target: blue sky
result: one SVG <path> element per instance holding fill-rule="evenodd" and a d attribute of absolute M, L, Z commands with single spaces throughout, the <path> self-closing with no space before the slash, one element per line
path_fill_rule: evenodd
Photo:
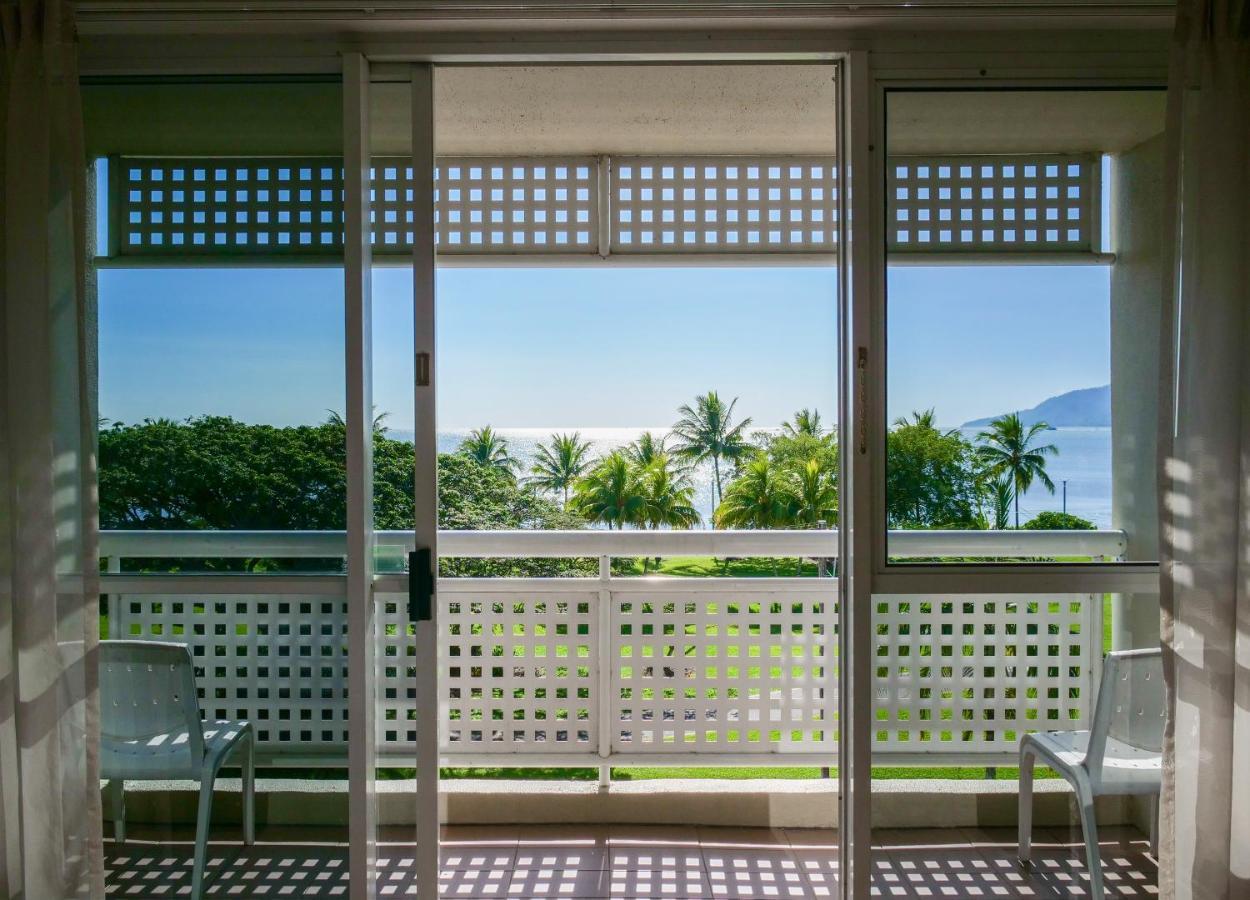
<path fill-rule="evenodd" d="M 819 268 L 576 268 L 554 269 L 445 269 L 438 272 L 440 427 L 637 426 L 671 423 L 677 405 L 710 388 L 739 398 L 739 411 L 762 425 L 776 424 L 801 407 L 816 407 L 832 419 L 836 346 L 833 271 Z M 100 274 L 100 412 L 113 421 L 223 413 L 246 421 L 288 424 L 321 421 L 327 408 L 343 409 L 342 271 L 328 268 L 103 270 Z M 891 417 L 933 405 L 943 425 L 1032 405 L 1053 394 L 1108 382 L 1108 269 L 1101 267 L 898 267 L 889 272 L 889 404 Z M 403 269 L 378 269 L 374 281 L 375 402 L 397 430 L 411 429 L 411 285 Z"/>

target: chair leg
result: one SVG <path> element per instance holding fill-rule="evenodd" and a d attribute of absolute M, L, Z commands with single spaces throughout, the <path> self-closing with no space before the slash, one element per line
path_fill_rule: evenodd
<path fill-rule="evenodd" d="M 205 771 L 202 775 L 198 809 L 193 871 L 191 900 L 201 900 L 203 895 L 204 880 L 215 776 L 215 772 Z"/>
<path fill-rule="evenodd" d="M 1103 880 L 1099 850 L 1098 832 L 1095 814 L 1095 799 L 1087 786 L 1078 785 L 1077 798 L 1080 808 L 1080 815 L 1086 850 L 1087 864 L 1090 880 L 1090 900 L 1104 900 Z"/>
<path fill-rule="evenodd" d="M 244 757 L 242 767 L 242 790 L 244 841 L 245 845 L 253 845 L 255 841 L 255 753 L 254 740 L 250 732 L 243 742 Z"/>
<path fill-rule="evenodd" d="M 1150 796 L 1150 804 L 1149 813 L 1150 819 L 1149 824 L 1150 832 L 1149 832 L 1151 852 L 1152 856 L 1157 860 L 1159 855 L 1159 835 L 1160 827 L 1159 816 L 1160 806 L 1158 793 Z"/>
<path fill-rule="evenodd" d="M 1020 755 L 1019 770 L 1018 828 L 1018 858 L 1021 863 L 1027 863 L 1031 855 L 1031 837 L 1033 802 L 1034 754 L 1023 748 Z"/>
<path fill-rule="evenodd" d="M 124 780 L 119 778 L 111 778 L 109 782 L 108 791 L 109 791 L 114 828 L 114 839 L 117 844 L 124 844 L 126 839 L 125 819 Z"/>

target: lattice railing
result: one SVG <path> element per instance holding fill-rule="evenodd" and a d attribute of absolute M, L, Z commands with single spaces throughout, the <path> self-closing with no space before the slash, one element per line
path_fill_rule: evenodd
<path fill-rule="evenodd" d="M 874 662 L 874 701 L 877 723 L 873 749 L 878 752 L 1013 752 L 1024 731 L 1084 728 L 1092 700 L 1093 668 L 1100 650 L 1101 634 L 1095 627 L 1101 607 L 1101 595 L 1022 596 L 981 595 L 875 596 L 874 623 L 877 639 Z"/>
<path fill-rule="evenodd" d="M 633 256 L 648 254 L 834 254 L 839 240 L 837 168 L 833 157 L 661 156 L 554 156 L 546 157 L 440 157 L 435 170 L 435 237 L 442 255 Z M 117 157 L 110 159 L 109 228 L 113 255 L 125 258 L 332 258 L 343 252 L 342 161 L 335 158 L 223 158 Z M 1098 158 L 1091 155 L 1019 154 L 1006 156 L 894 157 L 887 165 L 888 245 L 891 253 L 1091 253 L 1100 227 Z M 412 166 L 402 158 L 376 158 L 372 170 L 372 238 L 377 255 L 408 253 L 413 243 Z"/>
<path fill-rule="evenodd" d="M 601 556 L 600 578 L 442 579 L 439 584 L 440 626 L 438 660 L 417 660 L 403 595 L 380 593 L 377 662 L 380 753 L 397 761 L 412 756 L 416 737 L 416 679 L 440 667 L 440 741 L 449 763 L 589 765 L 692 753 L 722 762 L 829 760 L 837 741 L 836 578 L 647 578 L 613 577 L 608 556 Z M 1083 727 L 1090 712 L 1101 652 L 1102 595 L 874 597 L 876 752 L 897 759 L 992 759 L 1010 753 L 1023 730 Z M 263 756 L 284 761 L 343 754 L 347 738 L 347 613 L 342 597 L 292 592 L 271 594 L 212 594 L 212 576 L 185 592 L 134 592 L 110 598 L 111 636 L 186 642 L 192 648 L 205 716 L 253 720 Z M 836 535 L 828 533 L 449 533 L 441 545 L 449 556 L 538 555 L 583 555 L 614 540 L 618 556 L 654 553 L 667 542 L 669 556 L 696 553 L 783 555 L 788 541 L 794 555 L 836 554 Z M 104 536 L 116 572 L 120 557 L 325 556 L 336 548 L 321 533 L 300 544 L 301 535 L 176 534 L 136 532 Z M 1115 557 L 1124 544 L 1119 533 L 1011 533 L 1001 543 L 1035 542 L 1038 555 L 1070 551 Z M 907 554 L 933 555 L 915 532 L 908 534 Z M 396 532 L 381 541 L 396 551 L 412 536 Z M 979 531 L 965 539 L 989 547 L 997 535 Z M 947 532 L 933 535 L 944 546 L 960 537 Z"/>
<path fill-rule="evenodd" d="M 1018 155 L 1000 156 L 894 157 L 887 162 L 888 246 L 893 253 L 921 252 L 1092 251 L 1094 235 L 1100 224 L 1096 214 L 1098 159 L 1091 155 Z"/>
<path fill-rule="evenodd" d="M 653 586 L 613 592 L 611 609 L 612 673 L 611 719 L 613 751 L 620 753 L 741 753 L 832 752 L 836 747 L 836 584 L 829 579 L 772 579 L 770 587 L 758 587 L 743 579 L 722 587 L 676 591 Z"/>

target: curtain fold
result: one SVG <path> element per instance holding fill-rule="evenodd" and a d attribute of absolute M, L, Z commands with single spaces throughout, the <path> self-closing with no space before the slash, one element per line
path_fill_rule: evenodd
<path fill-rule="evenodd" d="M 96 678 L 99 591 L 95 473 L 95 316 L 87 281 L 87 181 L 73 24 L 69 5 L 58 0 L 0 0 L 0 293 L 0 896 L 33 899 L 103 896 Z"/>
<path fill-rule="evenodd" d="M 1169 219 L 1174 225 L 1162 352 L 1165 370 L 1160 427 L 1160 510 L 1162 530 L 1161 624 L 1170 715 L 1165 737 L 1159 883 L 1164 897 L 1216 900 L 1250 897 L 1250 261 L 1250 0 L 1180 0 L 1169 84 Z"/>

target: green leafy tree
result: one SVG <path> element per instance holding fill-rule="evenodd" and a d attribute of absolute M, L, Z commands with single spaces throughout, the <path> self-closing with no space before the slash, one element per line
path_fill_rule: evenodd
<path fill-rule="evenodd" d="M 674 466 L 670 457 L 661 452 L 644 465 L 634 464 L 644 498 L 640 522 L 650 528 L 662 528 L 685 529 L 693 527 L 702 521 L 702 516 L 694 505 L 695 490 L 687 473 Z M 661 562 L 661 558 L 657 556 L 654 560 L 657 569 Z M 648 560 L 644 558 L 644 574 Z"/>
<path fill-rule="evenodd" d="M 656 437 L 651 431 L 645 431 L 637 439 L 624 447 L 622 451 L 628 459 L 635 464 L 644 466 L 648 465 L 661 455 L 667 453 L 665 437 Z"/>
<path fill-rule="evenodd" d="M 593 464 L 589 458 L 591 444 L 581 440 L 579 431 L 571 434 L 552 434 L 549 443 L 538 445 L 529 483 L 540 490 L 562 495 L 564 508 L 568 507 L 569 493 L 577 479 L 587 472 Z"/>
<path fill-rule="evenodd" d="M 968 528 L 977 526 L 981 486 L 974 449 L 956 430 L 941 432 L 934 424 L 933 410 L 927 410 L 896 421 L 887 435 L 886 482 L 887 519 L 891 527 L 933 528 L 938 527 Z"/>
<path fill-rule="evenodd" d="M 815 528 L 826 527 L 838 521 L 838 496 L 835 474 L 826 469 L 818 458 L 811 458 L 793 473 L 796 524 L 804 528 Z"/>
<path fill-rule="evenodd" d="M 696 397 L 694 405 L 684 404 L 678 410 L 680 417 L 672 432 L 677 442 L 673 448 L 676 455 L 693 463 L 712 461 L 716 506 L 723 500 L 722 460 L 733 463 L 748 457 L 754 449 L 744 436 L 751 419 L 747 418 L 735 423 L 733 417 L 737 398 L 726 405 L 714 390 Z"/>
<path fill-rule="evenodd" d="M 199 417 L 182 421 L 150 420 L 134 425 L 114 422 L 99 432 L 100 525 L 104 529 L 343 530 L 346 522 L 345 432 L 342 424 L 331 421 L 318 425 L 291 427 L 245 424 L 227 417 Z M 509 474 L 459 454 L 439 454 L 439 527 L 472 530 L 580 528 L 585 524 L 546 499 L 517 486 Z M 410 442 L 388 439 L 380 430 L 374 434 L 374 523 L 381 530 L 411 530 L 414 524 L 414 448 Z M 598 570 L 591 561 L 530 559 L 500 560 L 440 560 L 443 575 L 536 575 L 591 574 Z M 176 571 L 189 568 L 226 571 L 258 571 L 292 569 L 340 570 L 341 558 L 290 561 L 260 558 L 247 560 L 129 560 L 137 570 Z"/>
<path fill-rule="evenodd" d="M 822 521 L 834 526 L 837 522 L 839 454 L 835 434 L 823 430 L 818 412 L 806 409 L 800 411 L 776 433 L 761 431 L 754 434 L 759 450 L 735 469 L 735 479 L 726 489 L 724 501 L 717 507 L 717 523 L 722 527 L 777 528 L 812 526 Z M 809 472 L 809 463 L 816 464 Z"/>
<path fill-rule="evenodd" d="M 1023 525 L 1023 529 L 1038 530 L 1094 530 L 1096 527 L 1094 523 L 1088 520 L 1068 513 L 1051 511 L 1045 511 L 1038 514 Z"/>
<path fill-rule="evenodd" d="M 1046 471 L 1046 457 L 1059 454 L 1058 448 L 1052 444 L 1037 444 L 1034 439 L 1050 427 L 1042 421 L 1026 427 L 1016 412 L 992 420 L 988 429 L 979 433 L 977 453 L 991 476 L 1010 478 L 1014 488 L 1013 506 L 1015 526 L 1019 527 L 1019 498 L 1037 479 L 1052 495 L 1055 489 L 1054 484 Z"/>
<path fill-rule="evenodd" d="M 763 443 L 763 450 L 776 465 L 785 471 L 798 472 L 809 460 L 816 459 L 824 470 L 836 480 L 839 465 L 839 453 L 834 433 L 830 433 L 817 436 L 801 433 L 792 436 L 784 433 L 768 437 Z"/>
<path fill-rule="evenodd" d="M 764 452 L 760 452 L 745 465 L 741 474 L 727 488 L 724 499 L 715 510 L 715 521 L 719 528 L 767 529 L 788 527 L 794 523 L 798 504 L 793 483 L 779 465 Z"/>
<path fill-rule="evenodd" d="M 790 422 L 784 423 L 782 427 L 783 434 L 793 438 L 802 435 L 814 437 L 820 437 L 823 433 L 820 415 L 818 411 L 805 408 L 796 413 Z"/>
<path fill-rule="evenodd" d="M 379 413 L 376 411 L 376 407 L 373 407 L 374 416 L 373 421 L 373 430 L 379 434 L 384 434 L 390 429 L 385 424 L 390 417 L 390 413 L 386 411 Z M 340 427 L 345 427 L 345 419 L 338 411 L 331 409 L 327 409 L 327 424 L 336 425 Z"/>
<path fill-rule="evenodd" d="M 509 454 L 508 440 L 488 425 L 480 429 L 472 430 L 459 446 L 457 452 L 468 456 L 483 465 L 496 468 L 513 476 L 519 467 L 519 462 Z"/>
<path fill-rule="evenodd" d="M 688 476 L 676 468 L 667 454 L 661 453 L 652 459 L 649 463 L 638 468 L 638 477 L 644 498 L 641 520 L 649 527 L 656 528 L 666 527 L 680 529 L 690 528 L 702 522 L 702 516 L 694 505 L 695 490 Z"/>
<path fill-rule="evenodd" d="M 626 526 L 644 524 L 646 498 L 637 469 L 623 453 L 616 451 L 601 459 L 588 473 L 578 480 L 574 488 L 573 509 L 590 521 L 606 524 L 609 529 L 620 529 Z"/>

